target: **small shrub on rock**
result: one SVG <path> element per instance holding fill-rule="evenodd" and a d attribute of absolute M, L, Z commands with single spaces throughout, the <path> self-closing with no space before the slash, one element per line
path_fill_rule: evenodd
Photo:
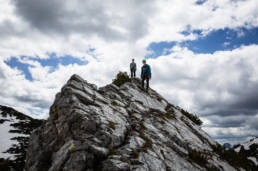
<path fill-rule="evenodd" d="M 128 72 L 122 72 L 120 71 L 116 76 L 116 78 L 112 80 L 114 81 L 112 83 L 120 87 L 122 85 L 127 82 L 130 82 L 131 80 L 127 73 Z"/>
<path fill-rule="evenodd" d="M 190 150 L 189 153 L 189 158 L 201 166 L 205 166 L 208 162 L 209 156 L 206 154 L 202 152 L 195 150 Z"/>
<path fill-rule="evenodd" d="M 182 109 L 180 109 L 181 113 L 187 117 L 191 120 L 196 124 L 200 126 L 203 124 L 203 123 L 198 116 L 190 113 Z"/>

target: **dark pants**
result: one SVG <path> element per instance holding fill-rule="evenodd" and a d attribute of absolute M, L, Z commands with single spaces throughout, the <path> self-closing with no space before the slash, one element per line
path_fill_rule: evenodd
<path fill-rule="evenodd" d="M 136 76 L 135 72 L 136 74 L 136 70 L 135 69 L 131 69 L 131 78 L 135 77 L 133 78 L 137 77 Z"/>
<path fill-rule="evenodd" d="M 147 91 L 148 91 L 149 85 L 149 77 L 143 77 L 142 80 L 142 87 L 144 90 L 144 83 L 145 79 L 147 83 L 146 90 Z"/>

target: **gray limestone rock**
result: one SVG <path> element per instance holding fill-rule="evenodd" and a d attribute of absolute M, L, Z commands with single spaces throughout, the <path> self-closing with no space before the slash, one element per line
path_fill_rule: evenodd
<path fill-rule="evenodd" d="M 95 85 L 89 83 L 77 75 L 73 75 L 67 83 L 63 87 L 60 93 L 57 94 L 54 102 L 50 109 L 50 115 L 46 123 L 31 134 L 30 143 L 26 158 L 26 171 L 39 171 L 44 170 L 55 171 L 59 170 L 68 171 L 92 171 L 96 170 L 111 171 L 127 171 L 132 170 L 139 171 L 149 169 L 153 171 L 161 171 L 202 170 L 210 170 L 208 169 L 233 171 L 237 170 L 227 162 L 220 159 L 219 155 L 214 152 L 213 147 L 217 145 L 207 134 L 178 108 L 170 104 L 160 95 L 151 88 L 147 94 L 140 89 L 140 80 L 134 78 L 132 82 L 125 83 L 121 87 L 111 84 L 98 89 Z M 204 158 L 205 162 L 200 162 L 198 158 L 190 157 L 198 154 Z"/>

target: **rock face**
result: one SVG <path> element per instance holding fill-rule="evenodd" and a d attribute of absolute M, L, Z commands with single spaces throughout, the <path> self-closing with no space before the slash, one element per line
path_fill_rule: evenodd
<path fill-rule="evenodd" d="M 11 170 L 11 169 L 19 171 L 20 170 L 22 171 L 24 167 L 25 163 L 26 152 L 29 142 L 29 137 L 32 131 L 43 123 L 43 120 L 34 119 L 13 109 L 9 107 L 3 106 L 0 105 L 0 161 L 0 170 L 3 171 Z"/>
<path fill-rule="evenodd" d="M 219 154 L 216 154 L 213 149 L 217 144 L 196 124 L 192 121 L 185 111 L 170 104 L 154 90 L 150 89 L 148 95 L 140 89 L 140 80 L 136 79 L 126 83 L 119 87 L 112 84 L 106 86 L 98 89 L 95 85 L 88 83 L 77 75 L 73 75 L 67 83 L 57 95 L 53 105 L 50 107 L 50 115 L 46 123 L 39 128 L 31 135 L 30 144 L 27 154 L 26 163 L 26 171 L 55 171 L 59 170 L 66 171 L 91 171 L 95 170 L 110 171 L 127 171 L 132 170 L 141 171 L 152 170 L 150 171 L 191 170 L 237 170 L 225 161 L 221 160 Z"/>

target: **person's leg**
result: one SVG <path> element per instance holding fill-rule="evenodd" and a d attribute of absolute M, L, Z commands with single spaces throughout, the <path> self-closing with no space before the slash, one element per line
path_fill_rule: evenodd
<path fill-rule="evenodd" d="M 144 79 L 146 78 L 142 78 L 142 89 L 144 89 Z"/>
<path fill-rule="evenodd" d="M 134 75 L 134 79 L 136 76 L 136 70 L 134 70 L 134 74 L 133 72 Z"/>
<path fill-rule="evenodd" d="M 147 86 L 146 85 L 146 90 L 148 93 L 149 85 L 149 78 L 146 78 Z"/>
<path fill-rule="evenodd" d="M 131 79 L 133 76 L 133 70 L 131 68 Z"/>

